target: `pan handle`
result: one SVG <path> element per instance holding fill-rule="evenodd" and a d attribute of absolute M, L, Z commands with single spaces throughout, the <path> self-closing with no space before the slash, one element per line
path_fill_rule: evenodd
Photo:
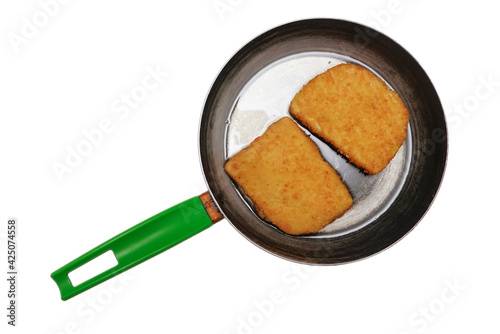
<path fill-rule="evenodd" d="M 89 251 L 51 274 L 52 279 L 56 282 L 61 293 L 62 300 L 67 300 L 127 270 L 172 247 L 204 230 L 223 218 L 207 191 L 205 193 L 182 202 L 136 225 Z M 68 275 L 76 269 L 109 251 L 112 251 L 118 262 L 115 266 L 75 286 L 72 283 Z"/>

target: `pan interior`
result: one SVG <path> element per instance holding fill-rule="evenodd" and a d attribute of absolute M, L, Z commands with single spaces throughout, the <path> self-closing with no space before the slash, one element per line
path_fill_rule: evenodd
<path fill-rule="evenodd" d="M 225 158 L 229 158 L 249 145 L 251 141 L 265 132 L 269 125 L 281 118 L 287 116 L 293 118 L 288 111 L 290 103 L 297 92 L 312 78 L 332 67 L 345 62 L 355 63 L 369 69 L 384 80 L 378 73 L 365 64 L 345 56 L 330 52 L 301 52 L 280 59 L 270 64 L 262 69 L 250 79 L 240 92 L 226 121 Z M 406 179 L 411 161 L 412 139 L 410 126 L 408 126 L 408 136 L 395 157 L 383 171 L 375 175 L 366 175 L 339 154 L 323 141 L 301 126 L 303 130 L 318 146 L 324 159 L 337 171 L 353 198 L 353 206 L 341 217 L 328 225 L 316 234 L 306 236 L 302 238 L 317 238 L 337 236 L 353 232 L 369 224 L 374 221 L 389 208 L 397 197 Z M 258 219 L 250 200 L 239 188 L 235 186 L 239 194 Z"/>

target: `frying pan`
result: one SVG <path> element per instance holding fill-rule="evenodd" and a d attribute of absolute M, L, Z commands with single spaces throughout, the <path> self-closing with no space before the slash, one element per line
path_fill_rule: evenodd
<path fill-rule="evenodd" d="M 202 169 L 209 191 L 185 201 L 148 219 L 98 246 L 51 274 L 60 290 L 62 299 L 66 300 L 150 258 L 207 228 L 225 217 L 240 233 L 257 246 L 282 258 L 306 264 L 331 265 L 352 262 L 375 254 L 393 245 L 413 229 L 427 211 L 436 195 L 443 177 L 447 158 L 447 131 L 444 113 L 437 94 L 429 78 L 414 58 L 398 44 L 383 34 L 360 24 L 336 19 L 309 19 L 286 24 L 265 32 L 241 48 L 225 65 L 213 83 L 205 101 L 199 129 L 199 147 Z M 341 62 L 352 62 L 368 68 L 399 94 L 410 114 L 408 137 L 396 156 L 381 174 L 370 176 L 363 174 L 325 143 L 303 129 L 318 145 L 323 156 L 338 172 L 354 199 L 353 207 L 342 217 L 315 234 L 302 236 L 287 235 L 261 219 L 252 208 L 251 200 L 236 186 L 222 168 L 227 159 L 263 132 L 273 121 L 288 115 L 288 106 L 295 93 L 314 76 Z M 116 257 L 117 265 L 79 284 L 73 285 L 67 274 L 109 251 Z"/>

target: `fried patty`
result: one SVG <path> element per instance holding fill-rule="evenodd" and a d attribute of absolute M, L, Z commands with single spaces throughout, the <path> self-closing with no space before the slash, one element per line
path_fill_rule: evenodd
<path fill-rule="evenodd" d="M 294 235 L 315 233 L 341 215 L 351 207 L 352 199 L 346 187 L 342 182 L 334 169 L 323 159 L 318 148 L 314 143 L 290 117 L 284 117 L 270 126 L 263 135 L 251 142 L 250 146 L 239 152 L 227 161 L 224 169 L 251 199 L 258 214 L 261 218 L 273 224 L 286 233 Z"/>
<path fill-rule="evenodd" d="M 406 131 L 409 119 L 408 111 L 396 92 L 391 89 L 377 76 L 367 69 L 354 64 L 340 64 L 317 76 L 304 86 L 295 96 L 290 105 L 290 113 L 312 132 L 328 142 L 351 162 L 369 174 L 376 174 L 383 170 L 394 157 L 407 136 Z"/>

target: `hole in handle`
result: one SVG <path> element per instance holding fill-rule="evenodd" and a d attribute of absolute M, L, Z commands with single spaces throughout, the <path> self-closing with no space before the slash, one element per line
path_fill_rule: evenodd
<path fill-rule="evenodd" d="M 118 264 L 118 262 L 112 250 L 110 250 L 95 258 L 69 273 L 68 276 L 71 282 L 74 287 L 86 281 L 107 270 L 110 269 Z"/>

